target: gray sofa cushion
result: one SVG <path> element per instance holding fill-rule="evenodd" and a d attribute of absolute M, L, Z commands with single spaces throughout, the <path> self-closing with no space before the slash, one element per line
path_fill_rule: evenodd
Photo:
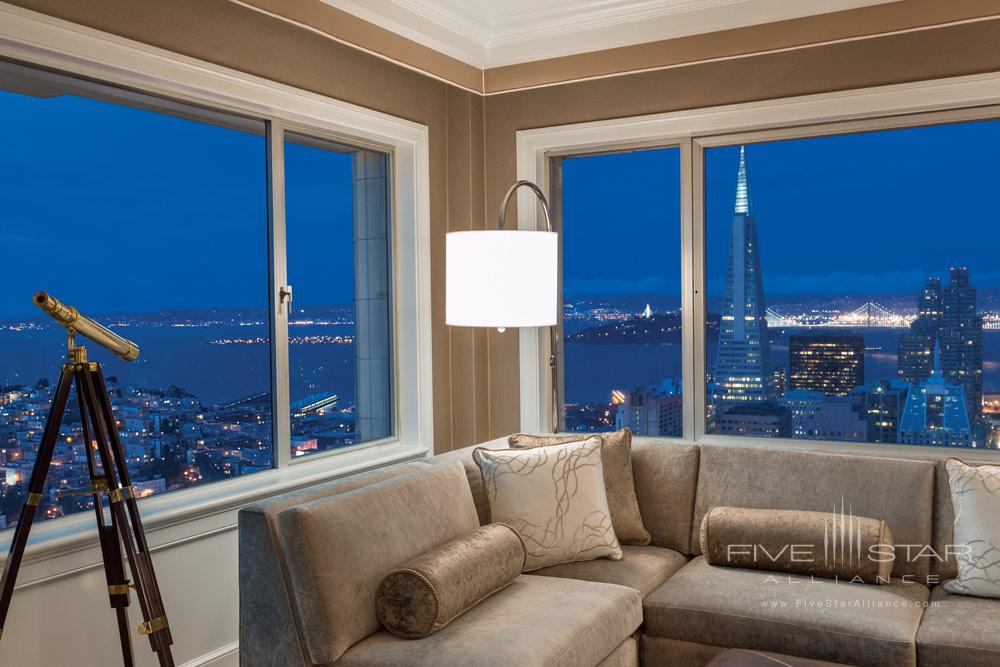
<path fill-rule="evenodd" d="M 475 508 L 462 466 L 458 462 L 447 465 L 429 467 L 423 471 L 289 508 L 278 514 L 278 531 L 284 546 L 293 593 L 293 603 L 303 624 L 303 634 L 310 660 L 318 665 L 336 661 L 351 645 L 380 629 L 375 600 L 380 581 L 392 570 L 406 561 L 479 527 Z"/>
<path fill-rule="evenodd" d="M 408 667 L 458 665 L 469 667 L 503 665 L 550 667 L 581 667 L 598 665 L 628 639 L 642 622 L 641 600 L 638 591 L 620 586 L 522 574 L 510 585 L 463 614 L 437 633 L 416 641 L 403 640 L 381 631 L 352 646 L 336 664 L 340 667 Z"/>
<path fill-rule="evenodd" d="M 883 667 L 916 665 L 915 637 L 929 590 L 921 584 L 894 583 L 890 585 L 876 586 L 749 570 L 709 566 L 701 556 L 684 567 L 644 600 L 644 631 L 647 635 L 728 648 L 748 648 L 862 666 Z"/>
<path fill-rule="evenodd" d="M 239 513 L 239 557 L 240 645 L 241 663 L 248 666 L 285 667 L 308 664 L 304 656 L 300 625 L 296 622 L 284 553 L 279 544 L 276 521 L 279 512 L 294 505 L 367 486 L 390 478 L 427 470 L 428 465 L 417 462 L 387 467 L 312 486 L 246 506 Z"/>
<path fill-rule="evenodd" d="M 652 536 L 652 545 L 671 549 L 686 554 L 691 554 L 691 536 L 693 532 L 697 543 L 696 527 L 691 523 L 698 477 L 700 448 L 696 445 L 690 445 L 665 442 L 661 439 L 634 437 L 632 444 L 633 473 L 639 506 L 644 525 Z"/>
<path fill-rule="evenodd" d="M 633 635 L 620 644 L 612 653 L 599 663 L 597 667 L 638 667 L 639 663 L 639 651 L 637 635 Z"/>
<path fill-rule="evenodd" d="M 426 459 L 426 463 L 433 465 L 442 465 L 458 461 L 463 464 L 476 509 L 480 524 L 485 525 L 491 522 L 489 504 L 482 477 L 481 471 L 472 458 L 473 451 L 478 448 L 495 449 L 508 449 L 507 437 L 488 441 L 484 443 L 454 450 Z"/>
<path fill-rule="evenodd" d="M 764 652 L 741 649 L 729 649 L 715 657 L 706 667 L 844 667 L 839 663 L 834 663 L 790 656 L 768 652 Z"/>
<path fill-rule="evenodd" d="M 933 559 L 927 551 L 932 539 L 935 467 L 933 462 L 909 460 L 828 454 L 754 446 L 703 445 L 701 453 L 692 537 L 692 551 L 699 554 L 698 534 L 703 517 L 710 508 L 718 506 L 744 507 L 758 509 L 797 509 L 824 512 L 839 510 L 842 501 L 855 515 L 886 520 L 897 547 L 893 576 L 910 575 L 926 584 Z"/>
<path fill-rule="evenodd" d="M 531 574 L 616 584 L 636 589 L 644 597 L 657 588 L 689 560 L 686 556 L 674 550 L 659 547 L 622 545 L 623 557 L 619 562 L 605 559 L 560 564 L 536 570 Z"/>
<path fill-rule="evenodd" d="M 954 665 L 965 667 L 991 667 L 1000 664 L 1000 601 L 988 599 L 949 594 L 937 586 L 932 592 L 929 605 L 925 612 L 917 636 L 918 666 L 923 667 L 950 667 Z"/>

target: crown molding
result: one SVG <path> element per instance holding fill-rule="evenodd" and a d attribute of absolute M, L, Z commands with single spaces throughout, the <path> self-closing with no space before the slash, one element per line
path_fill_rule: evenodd
<path fill-rule="evenodd" d="M 460 0 L 322 0 L 328 4 L 476 67 L 488 68 L 753 25 L 900 1 L 896 0 L 773 0 L 579 0 L 551 6 L 535 6 L 522 10 L 505 10 L 500 3 L 478 4 Z"/>

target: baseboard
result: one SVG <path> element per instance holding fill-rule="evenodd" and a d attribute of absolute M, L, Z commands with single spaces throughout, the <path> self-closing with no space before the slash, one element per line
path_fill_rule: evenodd
<path fill-rule="evenodd" d="M 238 667 L 239 661 L 239 642 L 233 642 L 182 664 L 180 667 Z"/>

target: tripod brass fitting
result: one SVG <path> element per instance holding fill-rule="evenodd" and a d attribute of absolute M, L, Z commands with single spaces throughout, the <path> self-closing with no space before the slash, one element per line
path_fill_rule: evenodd
<path fill-rule="evenodd" d="M 74 307 L 65 304 L 43 291 L 38 291 L 33 300 L 35 304 L 67 328 L 71 363 L 86 363 L 86 353 L 84 349 L 82 360 L 77 357 L 78 351 L 83 349 L 75 345 L 74 338 L 76 334 L 82 335 L 101 345 L 125 361 L 135 361 L 139 356 L 139 348 L 137 344 L 115 333 L 88 317 L 82 314 Z"/>

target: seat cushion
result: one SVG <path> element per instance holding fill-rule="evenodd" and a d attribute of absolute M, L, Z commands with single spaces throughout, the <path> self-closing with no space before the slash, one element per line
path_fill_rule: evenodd
<path fill-rule="evenodd" d="M 942 667 L 956 665 L 967 667 L 986 667 L 1000 664 L 1000 600 L 949 594 L 940 587 L 935 587 L 930 597 L 930 603 L 924 614 L 917 636 L 918 664 L 922 667 Z"/>
<path fill-rule="evenodd" d="M 460 616 L 437 633 L 419 640 L 405 640 L 394 637 L 384 630 L 368 637 L 350 648 L 335 664 L 339 667 L 379 667 L 460 666 L 472 667 L 500 665 L 570 667 L 596 666 L 632 635 L 642 622 L 641 598 L 635 589 L 615 585 L 522 574 L 510 585 Z"/>
<path fill-rule="evenodd" d="M 657 588 L 688 561 L 687 557 L 671 549 L 649 546 L 626 546 L 622 546 L 623 556 L 618 562 L 605 559 L 560 564 L 537 570 L 532 574 L 616 584 L 636 589 L 644 597 Z"/>
<path fill-rule="evenodd" d="M 924 585 L 899 581 L 879 586 L 708 565 L 702 556 L 682 568 L 644 600 L 644 632 L 649 635 L 728 648 L 746 648 L 856 665 L 889 666 L 916 665 L 915 636 L 929 592 Z"/>
<path fill-rule="evenodd" d="M 716 657 L 705 667 L 838 667 L 838 663 L 796 657 L 779 654 L 742 649 L 729 649 Z"/>

